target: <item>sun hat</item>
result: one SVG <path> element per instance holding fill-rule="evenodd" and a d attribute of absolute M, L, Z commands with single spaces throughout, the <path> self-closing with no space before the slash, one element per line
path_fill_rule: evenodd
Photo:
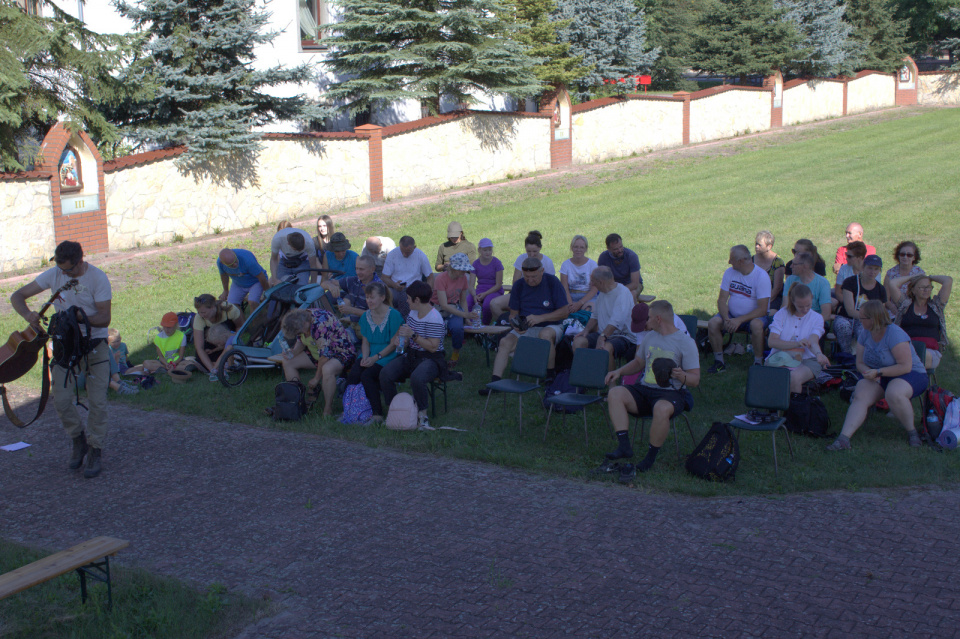
<path fill-rule="evenodd" d="M 175 383 L 184 383 L 191 379 L 192 375 L 192 372 L 184 370 L 175 369 L 175 370 L 168 371 L 168 376 L 171 381 Z"/>
<path fill-rule="evenodd" d="M 474 268 L 471 263 L 467 255 L 463 253 L 456 253 L 450 257 L 449 267 L 458 271 L 473 272 Z"/>
<path fill-rule="evenodd" d="M 877 255 L 867 255 L 864 260 L 864 266 L 873 266 L 882 267 L 882 259 Z"/>
<path fill-rule="evenodd" d="M 631 330 L 634 332 L 642 332 L 647 330 L 646 326 L 649 316 L 649 308 L 645 302 L 638 302 L 633 308 L 631 316 Z"/>
<path fill-rule="evenodd" d="M 328 249 L 332 251 L 344 251 L 351 248 L 351 244 L 342 232 L 335 232 L 330 238 L 328 245 Z"/>
<path fill-rule="evenodd" d="M 447 238 L 454 237 L 459 238 L 462 233 L 462 227 L 460 223 L 456 221 L 453 221 L 448 224 L 447 231 Z"/>
<path fill-rule="evenodd" d="M 477 247 L 480 248 L 492 247 L 494 246 L 492 241 L 488 238 L 483 238 L 478 242 Z"/>
<path fill-rule="evenodd" d="M 168 312 L 163 315 L 161 322 L 161 327 L 177 327 L 179 323 L 177 314 L 173 312 Z"/>

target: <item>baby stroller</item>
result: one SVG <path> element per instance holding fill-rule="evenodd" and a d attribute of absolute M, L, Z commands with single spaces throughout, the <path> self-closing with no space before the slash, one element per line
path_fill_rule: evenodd
<path fill-rule="evenodd" d="M 282 354 L 284 345 L 281 330 L 282 317 L 289 311 L 295 309 L 320 308 L 338 314 L 336 307 L 320 284 L 308 284 L 300 287 L 291 275 L 291 281 L 283 281 L 267 290 L 261 303 L 246 319 L 237 332 L 235 341 L 229 353 L 221 359 L 216 372 L 220 383 L 229 388 L 239 386 L 245 381 L 250 369 L 270 369 L 278 367 L 279 363 L 269 357 Z M 326 269 L 309 269 L 315 271 L 342 275 L 342 271 Z"/>

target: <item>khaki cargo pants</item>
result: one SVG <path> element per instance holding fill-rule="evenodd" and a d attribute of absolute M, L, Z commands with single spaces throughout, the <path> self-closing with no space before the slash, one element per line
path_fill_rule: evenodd
<path fill-rule="evenodd" d="M 68 435 L 72 438 L 77 437 L 85 430 L 88 444 L 95 448 L 102 448 L 107 434 L 107 392 L 110 380 L 109 347 L 104 339 L 80 363 L 78 371 L 86 374 L 86 404 L 89 409 L 86 430 L 84 427 L 79 412 L 80 408 L 75 405 L 76 395 L 76 376 L 60 366 L 52 365 L 52 390 L 55 408 Z"/>

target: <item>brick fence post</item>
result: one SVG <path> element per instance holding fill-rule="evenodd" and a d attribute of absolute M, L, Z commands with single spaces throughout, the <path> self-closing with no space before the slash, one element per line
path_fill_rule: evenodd
<path fill-rule="evenodd" d="M 369 172 L 369 201 L 374 202 L 382 201 L 384 197 L 383 178 L 382 127 L 371 124 L 367 124 L 355 128 L 355 132 L 368 138 Z"/>
<path fill-rule="evenodd" d="M 683 145 L 690 145 L 690 113 L 691 93 L 686 91 L 678 91 L 672 95 L 674 97 L 683 99 L 682 141 Z"/>
<path fill-rule="evenodd" d="M 771 90 L 771 128 L 781 128 L 783 125 L 783 81 L 782 74 L 778 71 L 776 71 L 764 79 L 763 87 Z"/>
<path fill-rule="evenodd" d="M 918 103 L 918 67 L 912 58 L 908 56 L 904 58 L 903 65 L 895 75 L 895 104 L 898 106 L 915 105 Z"/>

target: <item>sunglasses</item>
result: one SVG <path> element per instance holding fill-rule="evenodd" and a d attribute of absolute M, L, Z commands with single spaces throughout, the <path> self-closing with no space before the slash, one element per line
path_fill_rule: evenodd
<path fill-rule="evenodd" d="M 911 258 L 915 257 L 915 253 L 900 252 L 899 255 L 901 257 L 906 257 Z"/>

